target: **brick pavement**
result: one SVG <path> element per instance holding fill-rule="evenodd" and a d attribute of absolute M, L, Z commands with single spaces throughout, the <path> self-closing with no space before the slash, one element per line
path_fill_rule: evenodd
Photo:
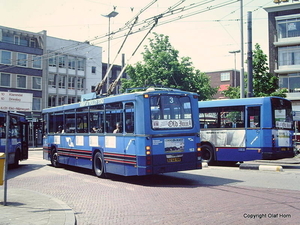
<path fill-rule="evenodd" d="M 51 198 L 59 199 L 67 204 L 75 214 L 78 225 L 119 224 L 141 224 L 145 225 L 152 224 L 243 224 L 297 224 L 300 220 L 300 198 L 299 191 L 239 186 L 234 186 L 230 183 L 242 182 L 238 180 L 224 179 L 215 177 L 214 179 L 218 185 L 206 185 L 201 182 L 205 177 L 205 171 L 199 171 L 196 175 L 185 173 L 175 173 L 150 177 L 122 177 L 113 175 L 106 179 L 100 179 L 91 175 L 88 171 L 72 169 L 58 169 L 47 166 L 37 168 L 42 175 L 29 174 L 17 176 L 10 180 L 9 186 L 18 189 L 34 190 Z M 44 214 L 47 210 L 41 206 L 37 209 L 31 210 L 31 212 Z M 52 208 L 54 212 L 59 211 L 54 206 L 47 209 Z M 41 201 L 37 196 L 35 201 Z"/>

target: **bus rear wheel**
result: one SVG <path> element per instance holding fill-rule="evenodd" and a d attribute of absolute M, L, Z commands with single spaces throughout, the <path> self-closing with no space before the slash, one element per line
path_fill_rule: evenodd
<path fill-rule="evenodd" d="M 13 168 L 17 168 L 19 165 L 20 155 L 20 151 L 18 148 L 15 153 L 14 162 L 13 164 Z"/>
<path fill-rule="evenodd" d="M 57 167 L 55 168 L 59 167 L 59 163 L 58 158 L 59 157 L 57 151 L 55 150 L 53 150 L 51 154 L 51 162 L 52 166 Z"/>
<path fill-rule="evenodd" d="M 208 164 L 212 164 L 214 161 L 214 155 L 213 148 L 209 145 L 204 145 L 201 147 L 202 161 L 202 162 L 206 162 Z"/>
<path fill-rule="evenodd" d="M 95 175 L 100 178 L 104 178 L 105 176 L 104 168 L 104 164 L 103 155 L 99 152 L 98 152 L 94 155 L 93 160 L 93 170 Z"/>

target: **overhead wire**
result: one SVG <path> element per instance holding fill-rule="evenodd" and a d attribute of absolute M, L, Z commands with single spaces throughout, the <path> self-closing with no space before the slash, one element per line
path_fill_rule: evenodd
<path fill-rule="evenodd" d="M 88 44 L 89 43 L 103 38 L 107 38 L 108 35 L 113 35 L 125 30 L 128 29 L 128 24 L 136 17 L 133 17 L 133 19 L 129 20 L 123 27 L 118 29 L 117 31 L 113 31 L 109 34 L 106 34 L 101 36 L 97 36 L 94 38 L 85 42 L 77 42 L 73 44 L 67 46 L 61 47 L 57 49 L 42 55 L 41 55 L 45 61 L 46 60 L 54 56 L 57 56 L 66 54 L 71 51 L 75 49 L 82 49 L 90 47 Z M 183 12 L 208 3 L 212 2 L 216 0 L 205 0 L 197 3 L 193 3 L 187 6 L 184 6 L 180 8 L 175 8 L 178 6 L 184 2 L 185 2 L 185 0 L 181 0 L 173 6 L 169 8 L 163 13 L 164 17 L 166 17 L 174 15 L 178 13 Z M 130 35 L 136 33 L 141 32 L 147 29 L 151 26 L 151 22 L 148 22 L 154 19 L 157 15 L 146 19 L 141 22 L 135 24 L 135 26 L 144 25 L 143 27 L 138 29 L 138 30 L 132 32 Z M 158 0 L 154 0 L 151 2 L 138 13 L 141 14 L 141 13 L 145 11 L 143 10 L 149 7 Z M 106 40 L 95 43 L 92 44 L 97 45 L 98 45 L 107 41 L 108 40 Z M 174 22 L 178 19 L 186 18 L 183 16 L 173 20 Z M 124 35 L 120 35 L 116 38 L 119 38 L 126 36 L 124 34 L 122 34 Z M 161 24 L 157 26 L 167 23 L 166 21 L 165 23 Z M 111 40 L 115 39 L 113 36 Z M 9 68 L 14 67 L 13 65 Z M 8 69 L 7 67 L 4 69 Z"/>
<path fill-rule="evenodd" d="M 218 22 L 219 22 L 221 26 L 234 41 L 235 41 L 232 35 L 231 34 L 221 23 L 224 19 L 225 18 L 235 13 L 239 10 L 240 10 L 240 7 L 238 8 L 237 9 L 232 11 L 228 14 L 222 17 L 221 19 L 215 21 Z M 266 5 L 270 3 L 271 2 L 273 1 L 271 1 L 267 3 L 262 6 L 260 6 L 256 9 L 253 11 L 256 11 Z M 243 5 L 246 6 L 255 1 L 256 0 L 252 0 L 247 3 Z M 236 18 L 238 19 L 232 19 L 232 21 L 240 21 L 240 18 Z M 248 15 L 244 15 L 244 18 L 248 17 L 246 16 Z"/>
<path fill-rule="evenodd" d="M 123 68 L 122 69 L 116 80 L 114 81 L 107 92 L 108 95 L 110 95 L 113 91 L 122 75 L 127 67 L 130 60 L 135 54 L 138 49 L 145 39 L 157 24 L 159 18 L 156 18 L 156 19 L 152 27 L 151 28 L 143 38 L 132 54 L 130 58 Z"/>
<path fill-rule="evenodd" d="M 151 2 L 145 7 L 141 10 L 140 11 L 135 17 L 128 22 L 127 21 L 126 26 L 129 26 L 130 23 L 132 23 L 127 34 L 118 51 L 113 62 L 107 70 L 105 75 L 101 82 L 96 86 L 95 91 L 98 95 L 99 94 L 101 90 L 103 85 L 107 78 L 113 66 L 115 61 L 120 53 L 122 48 L 124 47 L 125 42 L 126 42 L 128 37 L 131 32 L 132 29 L 137 22 L 140 15 L 147 10 L 150 6 L 154 4 L 157 0 L 155 0 Z M 110 39 L 110 36 L 109 37 Z"/>
<path fill-rule="evenodd" d="M 84 46 L 82 45 L 87 44 L 90 42 L 98 39 L 98 37 L 95 37 L 95 38 L 89 41 L 82 42 L 78 42 L 67 46 L 61 47 L 55 50 L 53 50 L 45 54 L 41 55 L 40 56 L 44 59 L 42 60 L 46 60 L 54 56 L 65 55 L 65 54 L 78 48 L 82 49 L 90 47 L 91 46 Z M 128 28 L 128 24 L 130 24 L 134 19 L 157 1 L 159 0 L 152 0 L 152 2 L 151 2 L 142 9 L 137 15 L 127 22 L 123 28 L 120 29 L 123 30 L 126 28 Z M 0 65 L 0 71 L 8 70 L 8 69 L 16 67 L 14 64 L 18 62 L 18 60 L 14 60 L 16 61 L 12 61 L 11 66 L 7 66 L 5 65 L 1 67 Z M 113 34 L 114 32 L 110 33 L 112 34 L 107 34 L 101 37 L 102 38 L 106 37 Z"/>
<path fill-rule="evenodd" d="M 112 83 L 107 91 L 107 94 L 111 94 L 116 86 L 118 82 L 125 70 L 128 64 L 128 63 L 135 54 L 138 49 L 145 39 L 157 24 L 158 23 L 158 19 L 162 18 L 162 15 L 159 15 L 154 18 L 153 26 L 152 24 L 152 26 L 133 52 L 130 58 L 127 62 L 122 69 L 120 73 L 114 82 Z M 99 93 L 113 65 L 111 65 L 111 66 L 106 73 L 105 77 L 99 84 L 96 88 L 96 93 L 100 94 Z M 132 29 L 138 20 L 138 16 L 137 15 L 126 37 L 121 46 L 121 48 L 122 48 L 126 41 L 128 36 L 131 32 Z M 186 0 L 181 0 L 174 5 L 168 8 L 167 12 L 175 8 L 185 1 Z M 140 14 L 145 11 L 144 9 L 140 11 Z M 120 50 L 119 50 L 117 55 L 117 57 L 120 52 Z M 148 8 L 149 6 L 150 5 L 146 6 Z"/>
<path fill-rule="evenodd" d="M 201 6 L 206 4 L 210 2 L 214 2 L 216 0 L 206 0 L 178 8 L 176 8 L 186 0 L 181 0 L 173 6 L 169 8 L 164 12 L 159 15 L 154 16 L 146 19 L 141 22 L 135 24 L 134 27 L 143 25 L 142 27 L 130 32 L 129 36 L 130 35 L 141 32 L 147 29 L 151 26 L 151 20 L 155 19 L 155 17 L 159 16 L 163 16 L 164 18 L 176 15 L 176 14 L 183 13 L 187 11 Z M 80 49 L 81 50 L 85 48 L 89 48 L 90 46 L 88 43 L 104 38 L 107 38 L 108 35 L 114 35 L 121 32 L 129 29 L 128 25 L 131 20 L 126 23 L 124 27 L 121 28 L 116 31 L 112 31 L 111 33 L 102 36 L 98 36 L 88 41 L 84 42 L 79 42 L 63 47 L 57 49 L 48 53 L 40 56 L 46 60 L 54 56 L 67 54 L 67 53 L 76 49 Z M 222 7 L 236 2 L 240 0 L 233 0 L 223 3 L 219 4 L 215 6 L 209 6 L 204 9 L 196 11 L 189 13 L 183 14 L 179 16 L 157 24 L 156 26 L 160 26 L 169 23 L 201 13 L 214 9 Z M 117 36 L 118 37 L 113 36 L 111 40 L 123 37 L 126 35 L 122 34 Z M 97 42 L 91 44 L 98 45 L 107 41 L 107 40 Z M 158 0 L 154 0 L 145 7 L 145 8 L 152 3 Z M 9 67 L 5 67 L 4 69 L 12 68 L 13 66 Z M 144 12 L 141 9 L 140 13 Z M 0 69 L 1 71 L 1 66 Z"/>
<path fill-rule="evenodd" d="M 182 19 L 199 14 L 205 12 L 235 3 L 240 0 L 230 0 L 224 3 L 221 3 L 215 6 L 211 6 L 204 8 L 204 9 L 189 13 L 181 15 L 175 18 L 170 19 L 166 21 L 158 23 L 157 26 L 159 26 L 176 21 Z M 133 34 L 138 33 L 147 29 L 150 27 L 151 23 L 149 24 L 148 25 L 147 21 L 152 19 L 152 20 L 157 16 L 161 15 L 165 18 L 171 16 L 173 16 L 179 13 L 184 12 L 193 8 L 196 6 L 191 7 L 182 7 L 180 12 L 178 9 L 173 9 L 173 10 L 166 13 L 162 13 L 158 15 L 148 18 L 142 23 L 141 23 L 138 25 L 145 24 L 144 26 L 138 29 L 131 32 L 131 34 Z M 117 39 L 123 37 L 124 35 L 125 34 L 119 34 L 121 35 L 116 35 L 112 38 L 114 39 Z M 93 43 L 96 45 L 98 45 L 104 42 L 102 41 L 98 42 Z M 209 0 L 205 1 L 205 5 L 208 2 L 214 1 L 216 0 Z M 197 7 L 198 7 L 204 3 L 200 2 L 202 3 L 197 3 Z M 115 35 L 117 33 L 116 31 Z M 160 21 L 162 20 L 161 18 Z"/>
<path fill-rule="evenodd" d="M 132 55 L 133 56 L 143 41 L 149 33 L 154 27 L 154 26 L 158 26 L 158 19 L 162 20 L 161 19 L 169 15 L 173 15 L 174 12 L 179 12 L 185 9 L 183 8 L 179 9 L 173 8 L 173 10 L 170 10 L 170 8 L 164 13 L 162 13 L 156 16 L 155 21 L 156 21 L 142 41 L 136 49 Z M 112 84 L 108 91 L 108 94 L 111 94 L 120 78 L 125 70 L 128 63 L 127 63 L 122 70 L 117 78 Z M 191 16 L 192 16 L 199 13 L 200 12 L 193 12 L 187 15 L 181 15 L 180 17 L 167 21 L 161 23 L 160 25 L 172 22 L 173 21 Z M 229 1 L 224 3 L 213 7 L 209 7 L 208 9 L 202 10 L 200 11 L 202 12 L 213 9 L 221 7 L 230 3 L 230 4 L 234 3 L 231 1 Z M 188 9 L 190 9 L 195 7 L 195 5 L 199 5 L 199 3 L 195 4 L 191 4 L 192 7 Z M 215 0 L 209 0 L 205 2 L 210 2 Z M 202 2 L 201 2 L 200 4 L 206 4 Z M 172 12 L 171 14 L 167 14 L 170 12 Z"/>

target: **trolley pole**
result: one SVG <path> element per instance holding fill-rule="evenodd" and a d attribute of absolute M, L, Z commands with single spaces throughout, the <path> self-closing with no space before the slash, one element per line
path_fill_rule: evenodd
<path fill-rule="evenodd" d="M 243 28 L 243 0 L 240 0 L 240 17 L 241 37 L 241 61 L 240 78 L 240 98 L 244 98 L 244 80 L 244 45 Z"/>
<path fill-rule="evenodd" d="M 10 117 L 10 113 L 11 112 L 7 111 L 6 122 L 6 139 L 5 154 L 5 158 L 4 175 L 4 198 L 3 205 L 6 206 L 7 204 L 7 179 L 8 163 L 8 154 L 9 142 L 8 144 L 9 132 Z"/>
<path fill-rule="evenodd" d="M 247 96 L 249 97 L 253 97 L 253 65 L 252 48 L 252 12 L 250 11 L 248 11 L 248 54 L 247 58 L 248 70 L 248 83 L 247 88 L 248 86 L 248 92 Z"/>

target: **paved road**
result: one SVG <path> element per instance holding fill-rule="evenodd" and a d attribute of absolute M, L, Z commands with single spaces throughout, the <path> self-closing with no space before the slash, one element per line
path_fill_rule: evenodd
<path fill-rule="evenodd" d="M 300 188 L 299 173 L 286 171 L 282 172 L 260 171 L 244 171 L 234 167 L 210 167 L 199 170 L 146 177 L 123 177 L 112 175 L 105 179 L 100 179 L 94 176 L 87 170 L 81 170 L 70 167 L 57 169 L 49 166 L 47 161 L 41 159 L 41 151 L 30 152 L 30 159 L 21 163 L 21 168 L 10 171 L 9 187 L 26 189 L 52 196 L 66 203 L 75 213 L 78 225 L 109 224 L 244 224 L 297 224 L 300 220 Z"/>

